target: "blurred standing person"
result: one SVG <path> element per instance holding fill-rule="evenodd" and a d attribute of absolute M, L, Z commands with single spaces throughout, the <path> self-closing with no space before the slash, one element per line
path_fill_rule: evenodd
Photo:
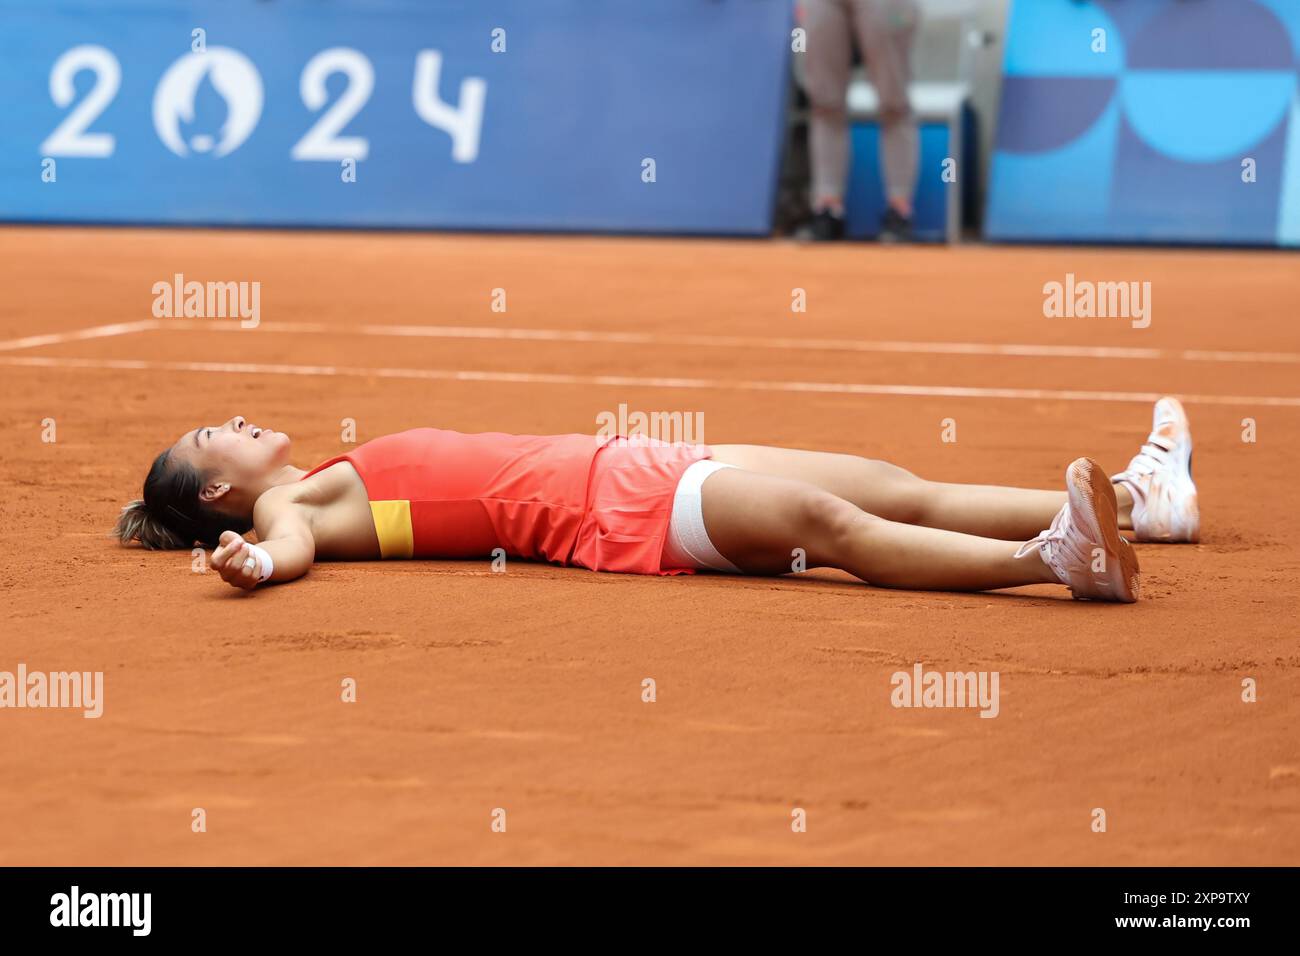
<path fill-rule="evenodd" d="M 917 122 L 908 97 L 911 49 L 919 17 L 917 0 L 801 0 L 807 43 L 804 59 L 804 83 L 811 107 L 809 137 L 812 180 L 813 238 L 820 240 L 840 239 L 844 234 L 844 194 L 848 179 L 849 145 L 846 100 L 852 65 L 852 45 L 855 38 L 868 76 L 878 95 L 881 132 L 881 159 L 887 203 L 880 234 L 881 241 L 905 241 L 912 237 L 912 204 L 919 161 L 919 138 Z"/>

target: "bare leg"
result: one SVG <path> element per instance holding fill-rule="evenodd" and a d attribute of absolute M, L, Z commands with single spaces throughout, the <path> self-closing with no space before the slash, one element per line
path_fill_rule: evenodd
<path fill-rule="evenodd" d="M 929 482 L 891 463 L 849 455 L 750 445 L 712 445 L 715 460 L 772 475 L 807 482 L 856 505 L 859 509 L 892 521 L 1006 540 L 1025 541 L 1047 527 L 1065 502 L 1066 492 L 991 486 Z M 1130 529 L 1131 496 L 1123 486 L 1116 485 L 1121 529 Z"/>
<path fill-rule="evenodd" d="M 1066 492 L 996 486 L 926 482 L 930 499 L 923 524 L 999 537 L 1027 538 L 1037 534 L 1031 527 L 1046 528 L 1066 500 Z M 1132 496 L 1121 486 L 1116 484 L 1115 488 L 1119 509 L 1118 516 L 1120 529 L 1130 530 Z"/>
<path fill-rule="evenodd" d="M 919 589 L 973 591 L 1059 581 L 1036 553 L 1015 559 L 1016 543 L 897 523 L 866 513 L 845 500 L 808 483 L 740 469 L 723 469 L 708 477 L 701 490 L 705 527 L 716 549 L 744 572 L 758 574 L 789 574 L 798 548 L 806 555 L 807 567 L 835 567 L 880 586 Z"/>
<path fill-rule="evenodd" d="M 911 50 L 918 20 L 918 9 L 915 0 L 851 0 L 857 37 L 864 56 L 865 68 L 878 96 L 881 134 L 880 157 L 888 203 L 901 214 L 910 218 L 919 162 L 919 133 L 917 119 L 911 108 L 908 92 L 911 76 Z"/>
<path fill-rule="evenodd" d="M 812 171 L 811 198 L 814 211 L 826 209 L 842 214 L 844 193 L 847 183 L 850 150 L 846 106 L 846 96 L 851 72 L 852 44 L 849 13 L 844 0 L 807 0 L 804 7 L 808 46 L 804 59 L 804 85 L 810 101 L 809 144 Z"/>

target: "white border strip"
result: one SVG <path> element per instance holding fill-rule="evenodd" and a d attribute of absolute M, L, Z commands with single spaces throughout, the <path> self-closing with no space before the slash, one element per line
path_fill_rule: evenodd
<path fill-rule="evenodd" d="M 362 377 L 498 383 L 693 389 L 732 391 L 785 392 L 863 395 L 1141 403 L 1150 405 L 1164 393 L 1139 392 L 869 384 L 856 383 L 738 380 L 498 372 L 473 370 L 350 367 L 346 366 L 91 359 L 27 356 L 0 356 L 0 365 L 30 367 L 135 370 L 229 374 Z M 1205 405 L 1300 407 L 1300 397 L 1212 395 L 1181 394 L 1183 402 Z"/>
<path fill-rule="evenodd" d="M 1300 353 L 1283 352 L 1212 350 L 1172 350 L 1152 348 L 1059 345 L 934 342 L 776 337 L 752 337 L 690 334 L 670 335 L 631 332 L 483 327 L 367 324 L 343 327 L 322 323 L 282 321 L 262 321 L 254 330 L 241 328 L 237 321 L 153 320 L 157 327 L 185 331 L 256 331 L 284 333 L 534 341 L 741 348 L 781 350 L 957 355 L 1155 360 L 1168 359 L 1211 362 L 1300 364 Z"/>
<path fill-rule="evenodd" d="M 0 351 L 18 350 L 75 341 L 116 336 L 132 333 L 152 330 L 162 325 L 157 318 L 128 323 L 118 323 L 98 326 L 67 332 L 31 336 L 0 342 Z"/>
<path fill-rule="evenodd" d="M 68 332 L 39 335 L 0 342 L 0 351 L 11 351 L 155 330 L 198 331 L 257 331 L 281 333 L 460 339 L 538 341 L 763 349 L 937 355 L 954 355 L 1191 361 L 1229 363 L 1300 364 L 1300 353 L 1286 352 L 1188 349 L 1182 350 L 1126 347 L 905 341 L 697 335 L 692 334 L 672 335 L 591 330 L 521 329 L 485 327 L 365 324 L 347 327 L 308 322 L 262 322 L 254 329 L 245 329 L 236 321 L 151 318 L 134 322 L 109 324 Z"/>

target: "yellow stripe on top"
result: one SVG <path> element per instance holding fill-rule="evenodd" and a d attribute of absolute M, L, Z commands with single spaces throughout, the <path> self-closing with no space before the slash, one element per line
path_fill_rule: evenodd
<path fill-rule="evenodd" d="M 413 534 L 410 510 L 410 502 L 406 500 L 383 500 L 370 502 L 374 525 L 378 538 L 382 558 L 411 558 L 413 554 Z"/>

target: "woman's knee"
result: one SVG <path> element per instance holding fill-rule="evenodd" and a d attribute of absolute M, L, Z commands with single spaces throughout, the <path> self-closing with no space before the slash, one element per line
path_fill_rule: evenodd
<path fill-rule="evenodd" d="M 877 496 L 882 503 L 881 512 L 885 518 L 903 524 L 924 524 L 933 488 L 930 482 L 899 466 L 883 461 L 872 461 L 877 479 L 883 486 L 879 488 Z"/>
<path fill-rule="evenodd" d="M 823 556 L 842 553 L 844 544 L 849 538 L 868 533 L 873 523 L 881 521 L 879 517 L 864 511 L 844 499 L 819 489 L 811 488 L 800 492 L 798 500 L 795 504 L 798 525 L 809 540 L 808 554 Z"/>

